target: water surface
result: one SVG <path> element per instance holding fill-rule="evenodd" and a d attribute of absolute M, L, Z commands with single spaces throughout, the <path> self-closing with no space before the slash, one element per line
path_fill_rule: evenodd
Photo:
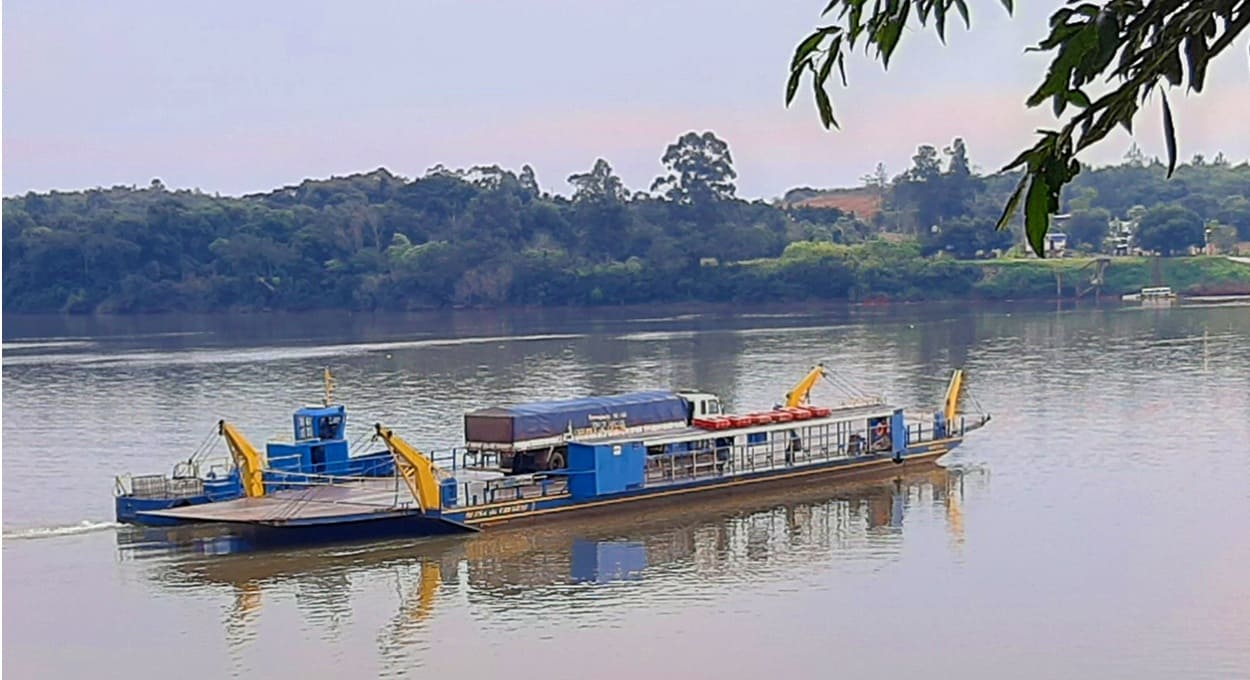
<path fill-rule="evenodd" d="M 1025 307 L 906 306 L 490 312 L 5 319 L 3 371 L 4 662 L 13 677 L 461 677 L 624 678 L 651 677 L 1017 677 L 1234 678 L 1250 671 L 1250 307 L 1064 309 Z M 909 407 L 931 409 L 939 402 L 950 367 L 966 367 L 972 396 L 995 416 L 990 426 L 928 470 L 843 484 L 824 484 L 460 538 L 233 554 L 229 539 L 203 530 L 177 536 L 182 548 L 169 548 L 169 534 L 111 526 L 113 474 L 166 471 L 210 436 L 219 417 L 232 420 L 257 443 L 287 431 L 291 409 L 321 399 L 320 368 L 333 368 L 353 438 L 381 420 L 421 447 L 438 448 L 459 442 L 461 412 L 487 403 L 670 386 L 718 392 L 735 410 L 770 407 L 814 362 L 823 360 L 851 381 Z M 815 399 L 840 396 L 824 384 Z"/>

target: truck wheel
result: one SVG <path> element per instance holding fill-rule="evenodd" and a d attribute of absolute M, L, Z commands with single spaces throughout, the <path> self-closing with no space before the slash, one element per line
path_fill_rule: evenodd
<path fill-rule="evenodd" d="M 548 458 L 548 470 L 557 470 L 564 469 L 566 465 L 564 454 L 559 452 L 554 452 Z"/>

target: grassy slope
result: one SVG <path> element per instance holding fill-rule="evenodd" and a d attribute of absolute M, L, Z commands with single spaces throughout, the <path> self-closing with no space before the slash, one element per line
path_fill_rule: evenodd
<path fill-rule="evenodd" d="M 1056 274 L 1061 275 L 1064 295 L 1072 295 L 1078 285 L 1082 288 L 1088 287 L 1090 278 L 1094 271 L 1093 258 L 1069 258 L 1056 260 L 1010 259 L 979 261 L 972 263 L 982 268 L 983 276 L 974 289 L 978 295 L 995 299 L 1053 297 L 1056 292 Z M 1192 294 L 1215 293 L 1250 293 L 1250 265 L 1233 262 L 1221 256 L 1199 256 L 1193 257 L 1161 258 L 1159 262 L 1160 284 L 1170 286 L 1178 292 Z M 1137 257 L 1112 258 L 1106 272 L 1105 293 L 1119 294 L 1138 291 L 1142 287 L 1155 285 L 1153 258 Z"/>

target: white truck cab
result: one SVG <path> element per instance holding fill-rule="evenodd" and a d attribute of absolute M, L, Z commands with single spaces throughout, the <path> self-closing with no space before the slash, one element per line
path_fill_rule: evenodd
<path fill-rule="evenodd" d="M 720 415 L 724 413 L 719 397 L 709 393 L 693 392 L 679 392 L 679 396 L 687 402 L 688 422 L 696 418 Z"/>

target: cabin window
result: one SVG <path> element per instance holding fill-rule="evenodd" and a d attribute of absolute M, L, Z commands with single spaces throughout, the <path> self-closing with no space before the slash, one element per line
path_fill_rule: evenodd
<path fill-rule="evenodd" d="M 763 432 L 757 432 L 747 434 L 747 443 L 751 445 L 759 444 L 763 444 L 767 442 L 767 433 Z"/>
<path fill-rule="evenodd" d="M 308 416 L 302 416 L 297 419 L 297 430 L 296 434 L 298 440 L 304 440 L 314 438 L 313 432 L 312 417 Z"/>
<path fill-rule="evenodd" d="M 715 400 L 707 401 L 707 413 L 715 415 L 720 413 L 719 403 Z"/>

